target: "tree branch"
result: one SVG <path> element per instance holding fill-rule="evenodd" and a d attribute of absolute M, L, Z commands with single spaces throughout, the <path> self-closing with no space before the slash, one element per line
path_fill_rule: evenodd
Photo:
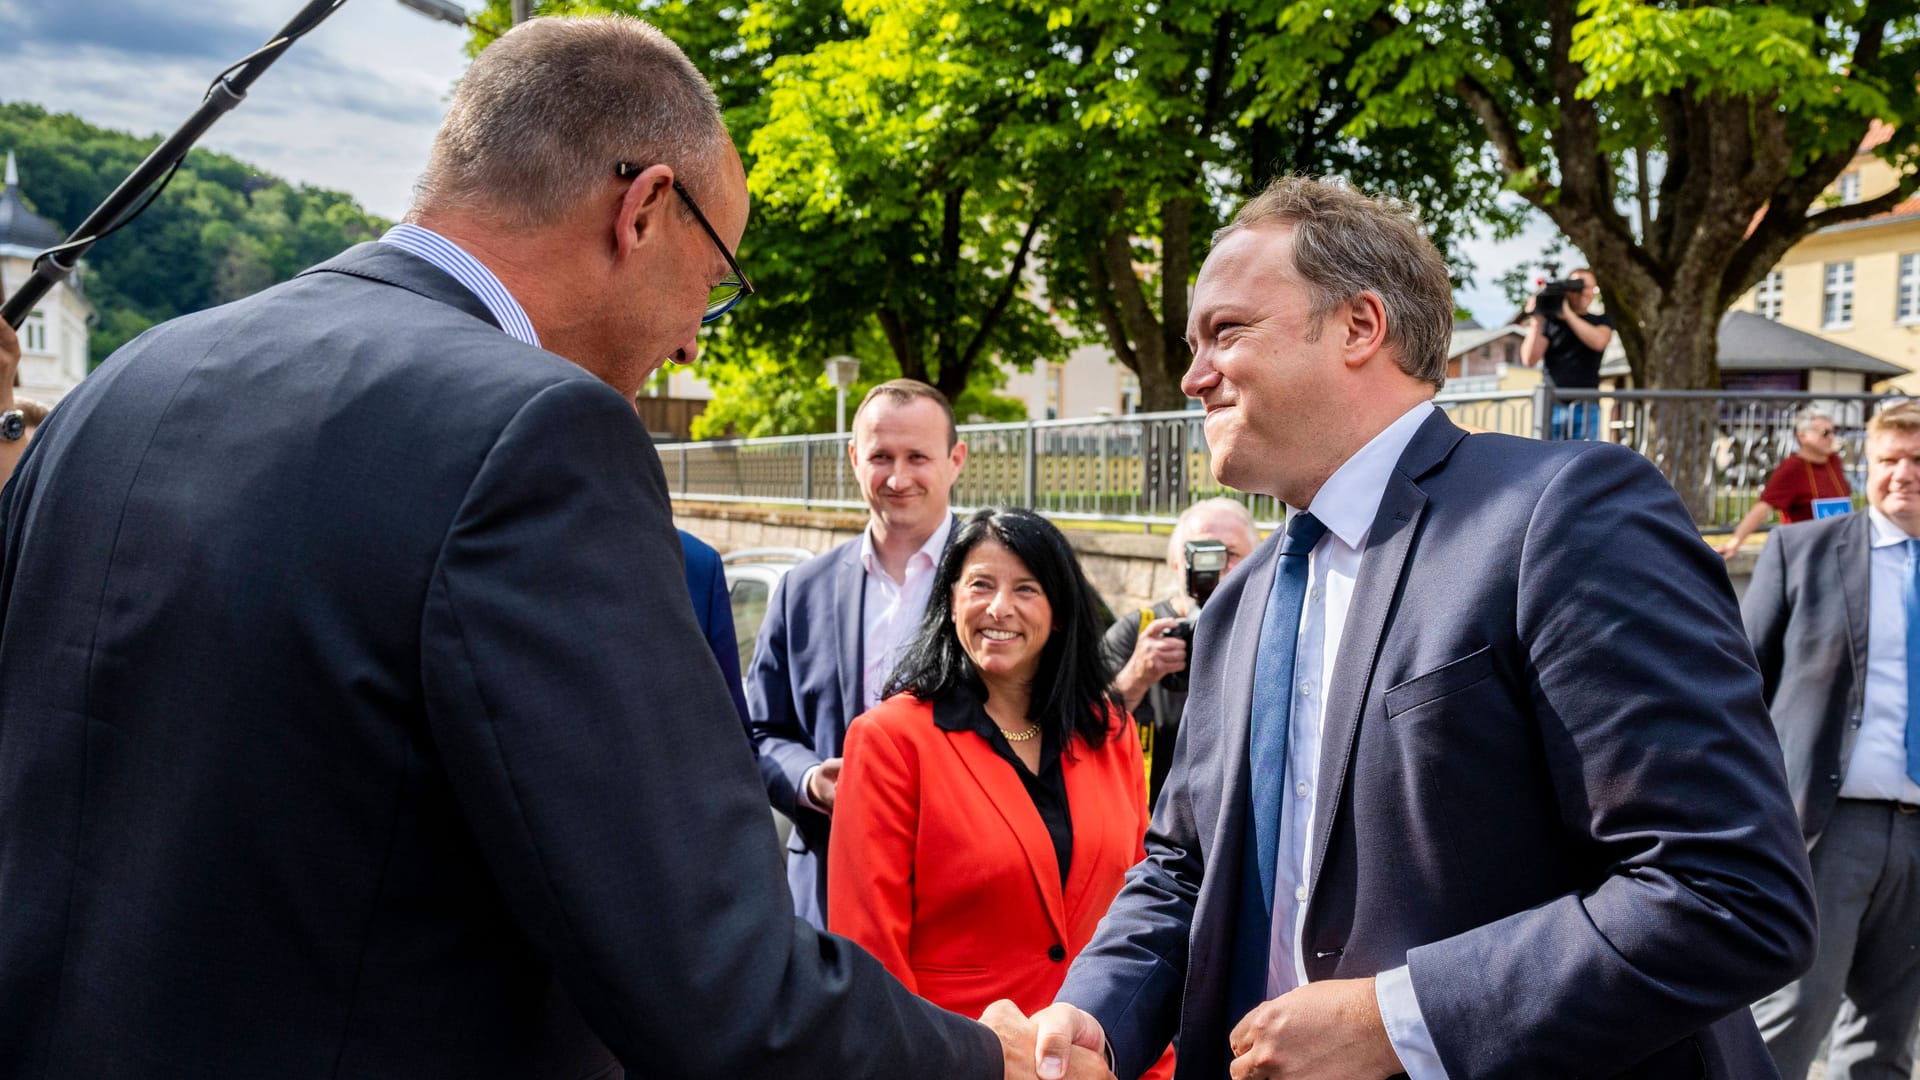
<path fill-rule="evenodd" d="M 1024 233 L 1001 287 L 992 305 L 981 319 L 977 331 L 962 353 L 959 362 L 962 369 L 970 373 L 992 330 L 1003 317 L 1022 283 L 1024 267 L 1046 211 L 1043 207 L 1037 208 Z"/>

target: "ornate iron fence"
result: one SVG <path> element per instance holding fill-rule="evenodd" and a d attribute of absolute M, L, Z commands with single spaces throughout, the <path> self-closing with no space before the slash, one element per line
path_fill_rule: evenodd
<path fill-rule="evenodd" d="M 1463 429 L 1528 437 L 1588 437 L 1623 444 L 1648 457 L 1675 484 L 1704 531 L 1728 531 L 1753 504 L 1772 469 L 1794 449 L 1793 420 L 1802 409 L 1817 408 L 1833 418 L 1842 459 L 1857 492 L 1864 489 L 1864 423 L 1887 396 L 1860 394 L 1554 390 L 1543 386 L 1535 391 L 1440 395 L 1435 402 Z M 1245 499 L 1264 528 L 1278 524 L 1282 513 L 1276 499 L 1228 490 L 1214 481 L 1200 411 L 1184 411 L 1097 418 L 961 426 L 970 456 L 952 495 L 956 507 L 1026 505 L 1056 518 L 1164 525 L 1198 499 L 1222 494 Z M 821 435 L 667 444 L 657 447 L 675 496 L 708 500 L 860 510 L 865 508 L 846 451 L 846 435 Z"/>

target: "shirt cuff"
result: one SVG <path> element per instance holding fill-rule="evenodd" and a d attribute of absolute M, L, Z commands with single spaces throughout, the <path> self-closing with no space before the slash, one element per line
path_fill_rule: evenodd
<path fill-rule="evenodd" d="M 1403 965 L 1375 976 L 1376 999 L 1387 1034 L 1409 1080 L 1447 1080 L 1447 1074 L 1442 1064 L 1415 994 L 1408 967 Z"/>
<path fill-rule="evenodd" d="M 798 807 L 820 813 L 824 813 L 813 801 L 809 795 L 811 777 L 818 771 L 821 765 L 814 765 L 804 772 L 797 790 L 795 800 Z"/>

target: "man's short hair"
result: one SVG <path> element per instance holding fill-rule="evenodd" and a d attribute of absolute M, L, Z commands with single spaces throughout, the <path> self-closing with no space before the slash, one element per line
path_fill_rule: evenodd
<path fill-rule="evenodd" d="M 907 378 L 899 378 L 878 384 L 869 390 L 856 409 L 854 416 L 856 421 L 863 410 L 877 398 L 885 397 L 895 404 L 905 404 L 917 398 L 933 401 L 943 411 L 947 424 L 947 447 L 950 452 L 958 442 L 957 426 L 951 405 L 946 396 L 934 387 L 921 381 Z"/>
<path fill-rule="evenodd" d="M 509 225 L 528 227 L 552 224 L 597 189 L 610 189 L 616 163 L 671 166 L 686 188 L 698 197 L 713 188 L 729 142 L 714 91 L 677 46 L 647 22 L 628 15 L 534 18 L 497 39 L 477 56 L 460 82 L 415 191 L 415 211 L 461 211 L 493 214 Z"/>
<path fill-rule="evenodd" d="M 1393 348 L 1404 373 L 1440 388 L 1444 384 L 1455 309 L 1447 265 L 1420 227 L 1411 204 L 1384 196 L 1368 196 L 1334 179 L 1288 176 L 1279 178 L 1241 208 L 1232 223 L 1215 234 L 1214 244 L 1245 228 L 1279 225 L 1292 228 L 1294 270 L 1306 285 L 1312 299 L 1310 339 L 1316 341 L 1322 320 L 1336 307 L 1367 291 L 1379 297 L 1387 313 L 1386 344 Z"/>
<path fill-rule="evenodd" d="M 30 427 L 37 426 L 45 420 L 50 410 L 48 406 L 36 400 L 27 398 L 15 398 L 14 407 L 23 414 L 23 422 Z"/>
<path fill-rule="evenodd" d="M 1831 426 L 1833 422 L 1832 417 L 1824 410 L 1814 407 L 1800 409 L 1795 415 L 1793 422 L 1793 429 L 1796 435 L 1803 435 L 1816 422 L 1825 421 Z"/>
<path fill-rule="evenodd" d="M 1184 558 L 1184 546 L 1191 523 L 1201 515 L 1212 512 L 1222 512 L 1230 514 L 1238 518 L 1257 542 L 1258 531 L 1253 515 L 1244 503 L 1231 497 L 1219 496 L 1195 502 L 1180 514 L 1169 536 L 1167 557 L 1170 565 L 1179 562 Z"/>
<path fill-rule="evenodd" d="M 1889 405 L 1875 413 L 1867 422 L 1866 431 L 1868 440 L 1885 433 L 1920 434 L 1920 401 L 1904 400 Z"/>

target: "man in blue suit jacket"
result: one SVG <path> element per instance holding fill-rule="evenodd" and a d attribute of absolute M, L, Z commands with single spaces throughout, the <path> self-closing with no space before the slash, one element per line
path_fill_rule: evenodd
<path fill-rule="evenodd" d="M 745 291 L 733 255 L 748 219 L 746 184 L 710 88 L 676 47 L 638 19 L 534 19 L 479 54 L 457 91 L 408 224 L 256 297 L 157 327 L 111 359 L 60 406 L 0 501 L 0 1077 L 608 1078 L 622 1067 L 657 1077 L 959 1076 L 999 1080 L 1010 1056 L 991 1030 L 915 999 L 864 952 L 812 931 L 789 912 L 747 743 L 690 610 L 662 470 L 630 399 L 663 358 L 693 359 L 699 325 Z"/>
<path fill-rule="evenodd" d="M 1221 587 L 1199 623 L 1187 719 L 1142 862 L 1042 1020 L 1043 1055 L 1070 1040 L 1111 1050 L 1120 1077 L 1137 1076 L 1177 1031 L 1180 1077 L 1644 1077 L 1764 1078 L 1772 1069 L 1744 1005 L 1793 977 L 1809 960 L 1813 918 L 1805 860 L 1757 676 L 1724 570 L 1660 475 L 1642 458 L 1612 444 L 1548 444 L 1460 431 L 1429 400 L 1444 378 L 1453 304 L 1445 265 L 1407 213 L 1338 185 L 1288 177 L 1251 202 L 1219 239 L 1197 282 L 1188 336 L 1196 355 L 1182 386 L 1203 401 L 1215 473 L 1224 483 L 1284 500 L 1289 524 Z"/>
<path fill-rule="evenodd" d="M 739 649 L 722 559 L 717 550 L 682 528 L 678 532 L 685 561 L 685 575 L 696 619 L 725 680 L 743 725 L 748 721 L 739 661 Z"/>
<path fill-rule="evenodd" d="M 794 823 L 787 851 L 789 888 L 796 913 L 821 930 L 826 922 L 826 852 L 846 724 L 877 702 L 899 652 L 919 628 L 938 562 L 955 525 L 948 498 L 966 458 L 949 403 L 937 389 L 914 380 L 898 379 L 873 387 L 856 410 L 848 455 L 871 514 L 863 535 L 789 571 L 776 587 L 760 630 L 748 678 L 750 728 L 770 803 Z"/>

